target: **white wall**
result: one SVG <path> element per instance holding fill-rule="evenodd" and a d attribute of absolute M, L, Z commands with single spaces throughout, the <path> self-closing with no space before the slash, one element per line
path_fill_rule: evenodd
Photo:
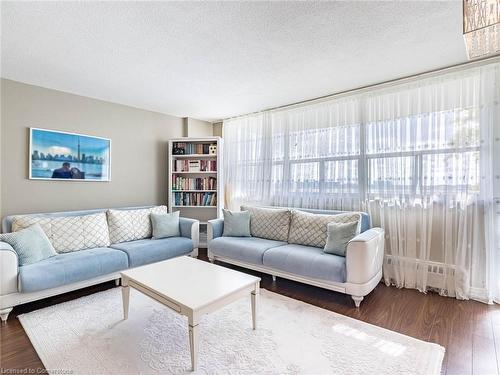
<path fill-rule="evenodd" d="M 60 211 L 80 209 L 156 204 L 166 203 L 167 187 L 167 140 L 183 135 L 183 122 L 182 118 L 134 108 L 3 79 L 1 81 L 0 173 L 0 215 L 22 213 Z M 29 147 L 29 127 L 35 127 L 80 133 L 110 138 L 112 142 L 111 182 L 44 181 L 28 179 Z"/>

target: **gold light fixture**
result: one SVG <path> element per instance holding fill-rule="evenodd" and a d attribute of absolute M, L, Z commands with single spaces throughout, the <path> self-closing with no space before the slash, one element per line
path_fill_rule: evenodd
<path fill-rule="evenodd" d="M 484 57 L 500 53 L 500 0 L 463 0 L 463 32 L 468 58 L 473 59 Z"/>

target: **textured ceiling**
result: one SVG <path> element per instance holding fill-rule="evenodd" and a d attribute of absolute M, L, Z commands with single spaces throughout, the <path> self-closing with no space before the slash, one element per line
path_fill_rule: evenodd
<path fill-rule="evenodd" d="M 41 86 L 184 117 L 218 119 L 303 100 L 467 61 L 461 31 L 462 6 L 459 0 L 446 2 L 427 1 L 407 2 L 196 2 L 35 2 L 2 2 L 1 71 L 2 77 Z"/>

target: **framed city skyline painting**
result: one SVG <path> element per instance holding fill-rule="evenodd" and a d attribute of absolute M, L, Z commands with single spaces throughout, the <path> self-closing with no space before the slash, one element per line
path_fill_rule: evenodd
<path fill-rule="evenodd" d="M 73 133 L 35 128 L 30 128 L 29 179 L 76 181 L 111 181 L 111 139 Z"/>

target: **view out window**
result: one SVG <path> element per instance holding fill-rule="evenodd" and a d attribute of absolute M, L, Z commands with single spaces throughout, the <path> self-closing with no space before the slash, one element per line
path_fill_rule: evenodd
<path fill-rule="evenodd" d="M 308 163 L 291 163 L 291 176 L 293 176 L 291 182 L 291 192 L 305 192 L 320 193 L 320 166 L 318 162 L 310 162 Z"/>
<path fill-rule="evenodd" d="M 358 164 L 360 160 L 356 159 L 344 160 L 328 161 L 324 162 L 324 169 L 325 173 L 324 182 L 324 190 L 326 194 L 345 193 L 349 192 L 359 194 Z"/>
<path fill-rule="evenodd" d="M 371 193 L 383 192 L 387 191 L 392 193 L 397 192 L 410 194 L 415 191 L 416 177 L 416 167 L 415 158 L 411 157 L 390 157 L 386 158 L 369 158 L 368 169 L 369 176 L 368 183 L 368 191 Z"/>

